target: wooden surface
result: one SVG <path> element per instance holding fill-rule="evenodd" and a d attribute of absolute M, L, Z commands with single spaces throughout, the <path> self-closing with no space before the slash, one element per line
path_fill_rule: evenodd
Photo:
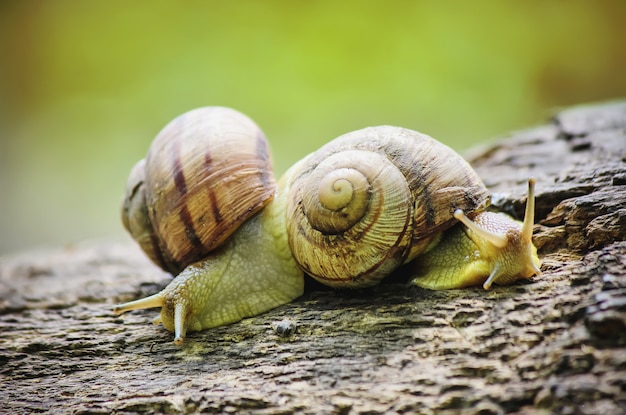
<path fill-rule="evenodd" d="M 30 252 L 0 259 L 0 413 L 236 413 L 281 414 L 302 413 L 373 414 L 381 413 L 472 414 L 527 413 L 624 414 L 626 405 L 626 102 L 565 109 L 546 125 L 513 134 L 496 143 L 472 151 L 468 158 L 494 194 L 494 202 L 505 211 L 521 215 L 528 176 L 538 178 L 536 241 L 544 261 L 544 275 L 526 283 L 484 291 L 480 288 L 437 292 L 406 286 L 401 270 L 395 282 L 359 291 L 331 291 L 314 286 L 300 299 L 266 314 L 231 325 L 190 335 L 182 349 L 172 344 L 172 334 L 149 323 L 157 311 L 147 310 L 115 317 L 110 310 L 113 304 L 154 293 L 171 279 L 151 265 L 132 243 L 80 245 L 52 251 Z"/>

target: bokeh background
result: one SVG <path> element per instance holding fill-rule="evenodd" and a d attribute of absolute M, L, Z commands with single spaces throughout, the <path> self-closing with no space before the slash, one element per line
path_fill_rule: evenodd
<path fill-rule="evenodd" d="M 476 143 L 541 122 L 561 106 L 626 97 L 626 1 L 529 0 L 522 2 L 474 1 L 334 1 L 241 0 L 205 1 L 63 1 L 0 1 L 0 6 L 0 254 L 42 246 L 69 246 L 89 239 L 126 239 L 119 217 L 119 207 L 126 178 L 133 163 L 144 156 L 151 140 L 165 124 L 180 113 L 204 105 L 229 105 L 253 117 L 269 137 L 278 175 L 299 158 L 342 133 L 374 124 L 395 124 L 425 132 L 461 151 Z"/>

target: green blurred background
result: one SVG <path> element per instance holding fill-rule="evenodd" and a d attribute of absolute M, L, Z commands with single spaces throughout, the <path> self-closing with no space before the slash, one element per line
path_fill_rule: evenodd
<path fill-rule="evenodd" d="M 461 151 L 478 142 L 544 121 L 554 110 L 565 105 L 626 97 L 626 1 L 535 1 L 513 2 L 485 1 L 226 1 L 0 1 L 0 254 L 32 247 L 71 245 L 87 239 L 126 239 L 119 217 L 119 206 L 127 174 L 135 161 L 143 157 L 153 136 L 172 118 L 192 108 L 207 105 L 225 105 L 241 110 L 256 120 L 270 139 L 277 173 L 281 173 L 297 159 L 344 132 L 375 124 L 396 124 L 427 133 Z"/>

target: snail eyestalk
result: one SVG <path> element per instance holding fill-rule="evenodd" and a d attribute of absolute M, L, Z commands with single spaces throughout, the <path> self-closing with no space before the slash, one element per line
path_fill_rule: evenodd
<path fill-rule="evenodd" d="M 461 209 L 457 209 L 454 213 L 454 217 L 462 223 L 469 229 L 480 237 L 492 244 L 496 247 L 501 248 L 505 247 L 507 244 L 506 234 L 495 233 L 488 230 L 480 227 L 470 220 L 464 213 Z"/>
<path fill-rule="evenodd" d="M 522 236 L 524 240 L 531 248 L 531 258 L 534 254 L 536 258 L 536 249 L 532 243 L 532 238 L 535 213 L 535 189 L 536 179 L 531 177 L 528 181 L 528 193 L 524 220 L 522 230 Z M 531 261 L 530 263 L 536 276 L 540 276 L 543 274 L 540 269 L 541 263 L 537 258 L 537 261 Z"/>
<path fill-rule="evenodd" d="M 527 202 L 526 204 L 524 220 L 522 228 L 522 237 L 527 241 L 531 241 L 532 237 L 534 221 L 535 211 L 535 201 L 534 190 L 536 182 L 536 178 L 530 178 L 528 181 L 528 187 Z M 538 270 L 539 274 L 541 272 Z"/>
<path fill-rule="evenodd" d="M 151 296 L 141 299 L 121 304 L 116 305 L 113 309 L 114 315 L 119 315 L 128 311 L 159 307 L 163 306 L 165 301 L 165 297 L 162 293 L 158 293 Z"/>

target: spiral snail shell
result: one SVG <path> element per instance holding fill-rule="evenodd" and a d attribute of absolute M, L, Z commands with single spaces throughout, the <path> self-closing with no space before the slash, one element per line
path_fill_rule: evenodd
<path fill-rule="evenodd" d="M 361 287 L 375 284 L 403 263 L 411 260 L 425 249 L 434 237 L 458 222 L 453 216 L 455 209 L 459 208 L 470 214 L 485 208 L 489 200 L 489 193 L 471 167 L 454 151 L 426 135 L 400 127 L 380 126 L 353 131 L 332 141 L 305 159 L 300 167 L 289 177 L 291 192 L 288 203 L 288 227 L 290 247 L 297 261 L 307 274 L 332 287 Z"/>
<path fill-rule="evenodd" d="M 232 109 L 221 107 L 207 107 L 193 110 L 178 117 L 165 126 L 153 141 L 146 158 L 139 161 L 132 170 L 127 186 L 122 213 L 123 224 L 152 260 L 167 271 L 178 273 L 188 265 L 205 257 L 235 231 L 240 224 L 267 204 L 275 193 L 275 182 L 267 142 L 260 128 L 248 117 Z"/>
<path fill-rule="evenodd" d="M 531 241 L 534 210 L 533 181 L 529 181 L 529 196 L 524 224 L 486 210 L 490 195 L 478 176 L 457 153 L 427 135 L 399 127 L 383 126 L 366 128 L 340 136 L 292 166 L 276 185 L 272 171 L 267 142 L 261 130 L 246 116 L 226 107 L 205 107 L 185 113 L 163 128 L 152 144 L 145 159 L 132 169 L 123 206 L 123 223 L 151 259 L 166 270 L 179 275 L 164 290 L 152 296 L 116 306 L 116 314 L 137 308 L 162 307 L 157 321 L 175 333 L 175 342 L 181 344 L 187 331 L 194 331 L 242 320 L 288 302 L 303 294 L 304 272 L 331 287 L 361 287 L 375 284 L 402 264 L 414 263 L 414 283 L 434 290 L 483 284 L 486 289 L 494 283 L 508 283 L 540 273 L 540 262 Z"/>

